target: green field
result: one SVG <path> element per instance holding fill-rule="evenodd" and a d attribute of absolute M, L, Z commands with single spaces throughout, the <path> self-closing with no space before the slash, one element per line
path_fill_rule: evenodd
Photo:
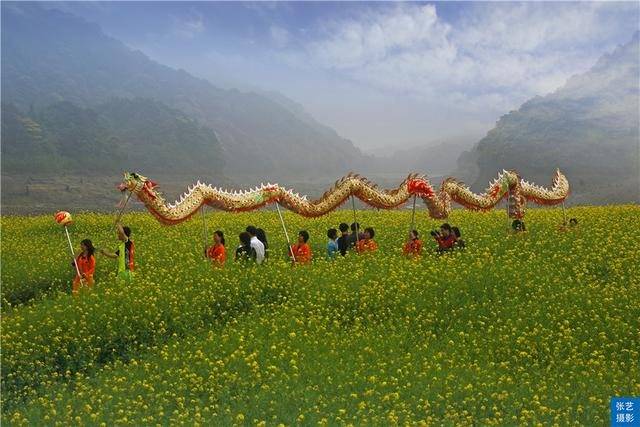
<path fill-rule="evenodd" d="M 202 226 L 199 218 L 174 227 L 161 226 L 148 214 L 128 214 L 123 221 L 132 227 L 138 268 L 134 285 L 127 287 L 115 283 L 115 261 L 97 256 L 96 289 L 74 297 L 69 294 L 73 275 L 64 234 L 51 217 L 2 217 L 2 422 L 8 425 L 107 425 L 188 424 L 215 425 L 368 424 L 487 425 L 558 424 L 607 425 L 611 396 L 640 395 L 640 210 L 637 206 L 573 207 L 568 214 L 581 222 L 575 231 L 560 232 L 561 209 L 528 209 L 526 234 L 508 235 L 504 210 L 483 214 L 456 210 L 448 221 L 461 227 L 468 249 L 443 256 L 433 254 L 434 243 L 425 238 L 429 251 L 418 261 L 403 259 L 400 250 L 411 220 L 409 211 L 358 211 L 362 226 L 374 226 L 380 250 L 374 255 L 352 256 L 332 262 L 324 260 L 326 228 L 353 220 L 351 211 L 340 211 L 312 221 L 287 213 L 285 217 L 291 235 L 303 228 L 309 230 L 315 257 L 312 265 L 292 267 L 284 258 L 284 238 L 275 212 L 240 214 L 209 213 L 207 217 L 209 231 L 225 230 L 229 256 L 246 224 L 252 223 L 266 228 L 274 255 L 267 266 L 246 268 L 230 262 L 218 271 L 202 259 Z M 111 215 L 79 214 L 70 230 L 75 243 L 89 236 L 97 247 L 115 249 Z M 416 228 L 425 236 L 439 224 L 419 211 Z"/>

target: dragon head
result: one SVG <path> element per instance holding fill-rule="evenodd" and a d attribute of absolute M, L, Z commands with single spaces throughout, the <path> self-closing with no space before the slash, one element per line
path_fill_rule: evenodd
<path fill-rule="evenodd" d="M 154 196 L 155 192 L 154 187 L 156 187 L 156 183 L 143 176 L 133 172 L 124 172 L 123 180 L 118 186 L 119 191 L 129 191 L 133 193 L 138 193 L 141 191 L 147 192 L 150 196 Z"/>

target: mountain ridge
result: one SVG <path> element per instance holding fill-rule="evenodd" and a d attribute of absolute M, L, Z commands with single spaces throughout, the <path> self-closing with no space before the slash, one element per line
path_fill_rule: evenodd
<path fill-rule="evenodd" d="M 326 171 L 318 171 L 319 176 L 325 172 L 342 173 L 362 165 L 367 158 L 352 143 L 319 124 L 304 120 L 283 105 L 255 92 L 243 92 L 232 89 L 219 89 L 209 81 L 195 77 L 183 70 L 177 70 L 154 61 L 139 51 L 131 49 L 121 42 L 104 34 L 97 25 L 89 23 L 78 17 L 55 9 L 46 10 L 36 6 L 17 6 L 3 9 L 3 63 L 3 97 L 25 111 L 31 108 L 38 109 L 55 102 L 66 100 L 84 107 L 90 107 L 112 98 L 151 98 L 179 110 L 215 131 L 223 147 L 226 175 L 243 177 L 247 171 L 270 178 L 286 175 L 313 173 L 318 159 L 325 159 Z"/>
<path fill-rule="evenodd" d="M 518 109 L 500 117 L 495 126 L 469 151 L 460 156 L 457 170 L 477 190 L 482 189 L 490 179 L 494 178 L 496 170 L 515 169 L 526 178 L 545 184 L 556 167 L 564 171 L 572 184 L 574 200 L 578 202 L 619 202 L 638 201 L 640 128 L 639 121 L 640 90 L 638 58 L 640 54 L 639 37 L 637 31 L 629 42 L 604 55 L 586 72 L 570 77 L 564 85 L 548 95 L 535 97 L 527 101 Z"/>

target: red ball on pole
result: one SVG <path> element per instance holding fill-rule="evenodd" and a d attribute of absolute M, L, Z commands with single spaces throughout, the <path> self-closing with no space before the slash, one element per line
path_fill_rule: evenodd
<path fill-rule="evenodd" d="M 73 222 L 72 217 L 70 213 L 65 211 L 60 211 L 56 213 L 54 217 L 56 222 L 60 225 L 65 226 L 69 225 Z"/>
<path fill-rule="evenodd" d="M 63 226 L 65 231 L 66 236 L 69 246 L 69 248 L 73 258 L 73 262 L 78 276 L 82 285 L 84 285 L 84 282 L 76 261 L 75 255 L 72 244 L 67 227 L 69 225 L 73 222 L 72 217 L 70 213 L 66 211 L 58 211 L 54 216 L 56 223 Z"/>

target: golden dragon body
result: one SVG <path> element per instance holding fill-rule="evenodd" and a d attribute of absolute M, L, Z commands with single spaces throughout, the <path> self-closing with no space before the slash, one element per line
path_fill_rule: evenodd
<path fill-rule="evenodd" d="M 569 193 L 569 181 L 558 169 L 555 174 L 551 188 L 546 188 L 524 181 L 515 171 L 502 171 L 483 194 L 475 194 L 464 184 L 450 177 L 443 181 L 439 190 L 435 190 L 426 178 L 417 174 L 410 174 L 396 189 L 382 190 L 365 178 L 351 173 L 339 180 L 317 200 L 309 201 L 306 196 L 302 196 L 276 184 L 268 184 L 246 191 L 228 191 L 198 182 L 194 185 L 174 203 L 167 203 L 154 182 L 139 174 L 125 172 L 123 181 L 118 188 L 122 191 L 131 191 L 159 221 L 168 225 L 176 224 L 187 220 L 205 205 L 221 210 L 234 212 L 251 211 L 276 202 L 297 214 L 307 217 L 318 217 L 333 211 L 347 200 L 352 195 L 370 206 L 382 209 L 392 209 L 404 204 L 413 196 L 423 200 L 432 218 L 442 219 L 447 217 L 451 211 L 453 201 L 469 209 L 483 211 L 490 210 L 505 197 L 510 196 L 510 217 L 523 218 L 527 201 L 545 205 L 555 205 L 565 200 Z"/>

